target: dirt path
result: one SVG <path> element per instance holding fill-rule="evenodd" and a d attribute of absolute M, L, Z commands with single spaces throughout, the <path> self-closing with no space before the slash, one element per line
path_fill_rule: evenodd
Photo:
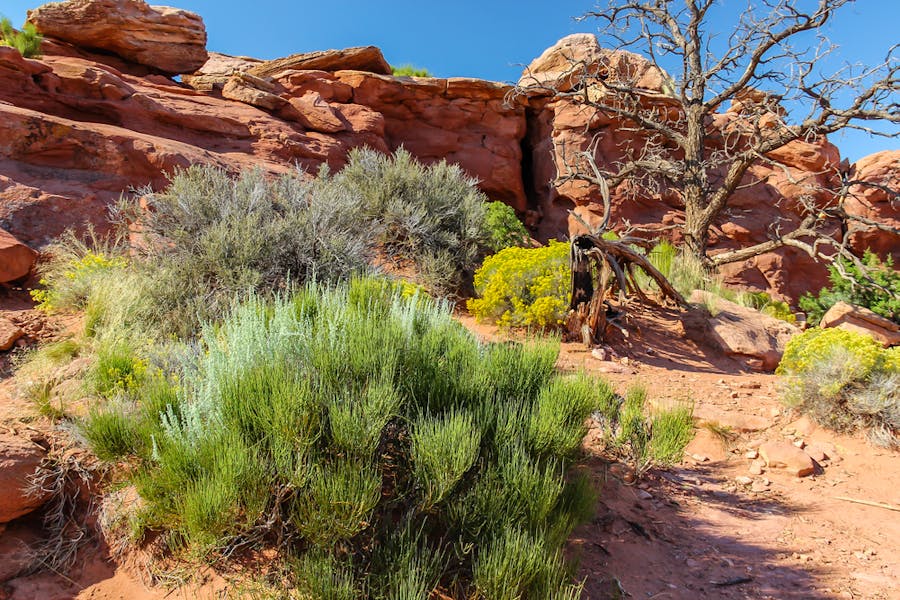
<path fill-rule="evenodd" d="M 633 323 L 640 333 L 615 348 L 630 372 L 603 374 L 621 391 L 638 379 L 648 388 L 650 400 L 693 399 L 699 428 L 682 465 L 664 472 L 653 472 L 637 485 L 625 485 L 600 457 L 601 444 L 595 431 L 587 439 L 591 470 L 602 490 L 596 518 L 576 532 L 571 548 L 581 558 L 580 576 L 586 579 L 586 597 L 593 600 L 613 597 L 616 586 L 634 598 L 811 599 L 851 598 L 886 599 L 900 597 L 900 513 L 837 499 L 845 497 L 900 506 L 900 464 L 897 453 L 875 448 L 860 438 L 841 436 L 818 428 L 786 410 L 779 400 L 777 376 L 744 372 L 740 365 L 686 339 L 675 321 L 646 314 Z M 800 478 L 770 468 L 755 476 L 748 471 L 756 447 L 766 439 L 832 447 L 834 456 L 817 464 L 816 474 Z M 564 344 L 560 364 L 605 372 L 609 366 L 578 345 Z M 728 427 L 738 436 L 727 443 L 702 426 L 706 422 Z"/>
<path fill-rule="evenodd" d="M 667 471 L 652 471 L 637 483 L 623 483 L 621 465 L 611 465 L 602 459 L 602 442 L 596 429 L 586 438 L 587 464 L 601 492 L 595 518 L 575 532 L 568 551 L 581 562 L 577 576 L 585 580 L 585 600 L 628 597 L 652 599 L 813 599 L 852 598 L 881 600 L 900 597 L 900 513 L 837 499 L 842 496 L 900 506 L 900 464 L 898 454 L 874 448 L 860 438 L 840 437 L 789 414 L 779 402 L 776 376 L 742 371 L 740 364 L 687 340 L 679 321 L 668 314 L 648 313 L 634 316 L 629 324 L 632 335 L 613 344 L 614 360 L 600 361 L 578 344 L 563 344 L 559 365 L 565 369 L 583 368 L 608 378 L 620 392 L 638 380 L 647 387 L 651 401 L 693 399 L 699 428 L 683 463 Z M 0 600 L 79 598 L 97 600 L 236 597 L 232 591 L 224 596 L 222 586 L 184 587 L 172 591 L 144 586 L 145 573 L 137 559 L 120 565 L 110 563 L 101 544 L 88 547 L 75 570 L 62 576 L 45 572 L 0 584 Z M 833 456 L 820 462 L 815 474 L 800 479 L 774 469 L 752 476 L 748 471 L 754 449 L 764 440 L 831 444 Z M 10 380 L 0 382 L 0 415 L 7 426 L 33 408 L 14 396 Z M 9 558 L 17 540 L 34 536 L 35 521 L 22 520 L 0 535 L 0 563 Z M 461 314 L 463 323 L 484 338 L 502 338 L 505 334 Z M 711 422 L 736 434 L 726 443 L 702 425 Z"/>

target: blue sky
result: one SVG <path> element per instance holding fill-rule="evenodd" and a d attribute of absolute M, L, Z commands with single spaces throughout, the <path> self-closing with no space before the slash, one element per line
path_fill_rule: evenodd
<path fill-rule="evenodd" d="M 596 32 L 597 22 L 575 22 L 573 18 L 596 6 L 592 0 L 454 0 L 437 2 L 432 0 L 376 2 L 371 0 L 151 0 L 151 3 L 170 4 L 199 13 L 207 24 L 209 50 L 268 59 L 299 52 L 363 45 L 377 45 L 392 64 L 410 63 L 427 68 L 436 76 L 469 76 L 508 82 L 517 80 L 523 66 L 564 35 L 577 32 Z M 835 56 L 843 61 L 877 64 L 891 45 L 899 42 L 900 0 L 860 0 L 844 9 L 824 33 L 840 47 Z M 900 148 L 900 139 L 880 139 L 849 131 L 831 138 L 852 161 L 879 150 Z M 26 10 L 40 4 L 39 0 L 2 0 L 0 11 L 18 26 L 24 21 Z M 722 20 L 733 5 L 735 12 L 746 6 L 746 0 L 722 0 Z M 731 29 L 723 21 L 722 31 Z"/>

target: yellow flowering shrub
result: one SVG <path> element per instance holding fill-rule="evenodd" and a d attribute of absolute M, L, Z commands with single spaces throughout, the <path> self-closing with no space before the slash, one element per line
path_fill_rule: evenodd
<path fill-rule="evenodd" d="M 550 241 L 548 246 L 537 248 L 509 247 L 487 258 L 474 275 L 475 290 L 478 297 L 467 301 L 467 307 L 478 320 L 494 322 L 502 326 L 534 326 L 544 328 L 556 327 L 563 322 L 569 303 L 571 273 L 569 263 L 569 242 Z"/>
<path fill-rule="evenodd" d="M 848 379 L 861 379 L 867 377 L 874 368 L 882 365 L 886 357 L 881 345 L 868 335 L 837 328 L 812 328 L 792 338 L 788 343 L 776 373 L 788 375 L 800 375 L 811 370 L 821 363 L 840 353 L 846 355 L 845 366 L 845 373 Z"/>
<path fill-rule="evenodd" d="M 68 257 L 51 265 L 39 282 L 43 289 L 30 290 L 30 294 L 40 309 L 50 312 L 65 308 L 80 308 L 86 300 L 90 292 L 93 279 L 111 270 L 124 268 L 128 262 L 121 256 L 109 256 L 101 252 L 88 250 L 81 256 Z"/>
<path fill-rule="evenodd" d="M 900 448 L 900 348 L 885 349 L 869 335 L 836 328 L 813 328 L 792 338 L 788 343 L 777 373 L 785 377 L 783 389 L 785 402 L 814 418 L 821 425 L 839 431 L 865 430 L 873 443 L 883 446 Z"/>

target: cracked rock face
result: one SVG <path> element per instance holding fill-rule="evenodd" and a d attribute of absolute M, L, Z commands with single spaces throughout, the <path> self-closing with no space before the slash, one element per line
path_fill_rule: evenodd
<path fill-rule="evenodd" d="M 44 5 L 29 12 L 28 19 L 44 36 L 67 42 L 80 47 L 111 52 L 124 59 L 169 74 L 191 73 L 200 68 L 209 59 L 206 49 L 207 33 L 201 16 L 185 10 L 162 6 L 151 6 L 142 0 L 68 0 Z"/>
<path fill-rule="evenodd" d="M 5 523 L 31 512 L 42 505 L 47 497 L 29 495 L 29 477 L 34 474 L 46 454 L 45 450 L 33 442 L 6 432 L 0 436 L 0 524 Z"/>

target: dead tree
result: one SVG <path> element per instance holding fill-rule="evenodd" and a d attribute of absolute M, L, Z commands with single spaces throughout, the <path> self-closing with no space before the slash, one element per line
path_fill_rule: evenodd
<path fill-rule="evenodd" d="M 669 299 L 681 305 L 686 305 L 684 298 L 637 247 L 648 249 L 652 243 L 643 238 L 629 236 L 627 232 L 616 239 L 604 239 L 603 234 L 609 230 L 611 211 L 610 193 L 606 183 L 589 154 L 582 156 L 593 168 L 594 174 L 590 182 L 599 187 L 604 209 L 602 220 L 598 227 L 592 228 L 575 213 L 570 213 L 579 221 L 586 232 L 573 237 L 571 241 L 570 258 L 571 274 L 571 301 L 566 326 L 569 337 L 582 340 L 585 345 L 590 346 L 603 341 L 607 327 L 616 324 L 608 319 L 611 308 L 610 301 L 617 292 L 619 305 L 623 305 L 629 295 L 636 296 L 641 302 L 650 302 L 637 277 L 635 269 L 640 269 L 656 283 L 664 299 Z"/>
<path fill-rule="evenodd" d="M 600 168 L 600 175 L 614 189 L 624 182 L 640 196 L 661 192 L 677 194 L 684 206 L 683 238 L 686 249 L 710 268 L 789 244 L 801 244 L 823 223 L 818 214 L 836 208 L 837 200 L 828 206 L 811 206 L 796 231 L 786 230 L 788 223 L 775 224 L 771 241 L 756 248 L 710 257 L 707 253 L 710 229 L 737 190 L 757 184 L 750 167 L 765 162 L 778 164 L 778 151 L 794 141 L 812 141 L 848 127 L 878 135 L 897 137 L 900 112 L 898 101 L 900 62 L 894 46 L 887 51 L 883 63 L 871 65 L 848 65 L 829 72 L 824 58 L 834 50 L 821 31 L 850 0 L 766 0 L 752 3 L 736 18 L 733 31 L 722 33 L 709 14 L 724 9 L 713 0 L 610 0 L 604 9 L 587 13 L 583 18 L 596 18 L 603 26 L 598 37 L 607 47 L 637 52 L 647 58 L 662 84 L 653 89 L 639 86 L 646 69 L 628 69 L 629 61 L 606 56 L 610 64 L 596 65 L 574 59 L 556 83 L 525 73 L 516 88 L 518 94 L 549 93 L 618 120 L 621 128 L 631 128 L 642 141 L 622 149 L 626 158 Z M 733 117 L 724 129 L 715 125 L 730 103 Z M 569 176 L 591 182 L 596 173 L 581 168 Z M 808 36 L 815 36 L 819 44 L 809 44 Z M 835 173 L 838 164 L 827 167 Z"/>

